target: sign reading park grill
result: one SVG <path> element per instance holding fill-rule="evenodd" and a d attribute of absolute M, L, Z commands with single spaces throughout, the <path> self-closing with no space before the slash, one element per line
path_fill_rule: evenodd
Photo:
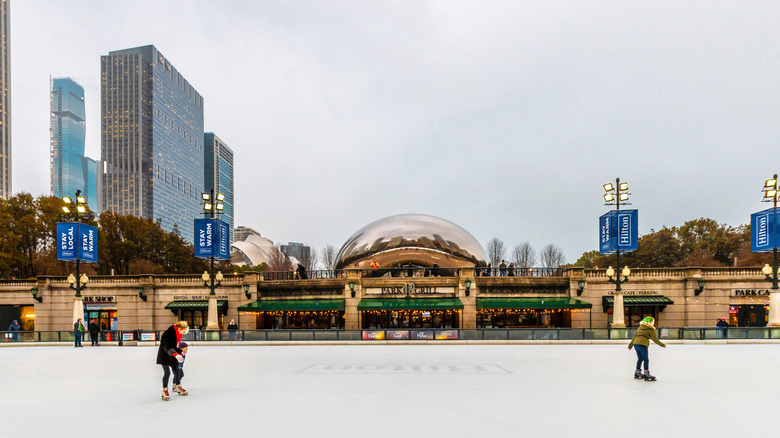
<path fill-rule="evenodd" d="M 739 297 L 743 296 L 747 297 L 758 296 L 769 296 L 771 291 L 770 289 L 731 289 L 731 296 L 735 297 Z"/>
<path fill-rule="evenodd" d="M 402 286 L 396 287 L 369 288 L 365 288 L 366 294 L 383 295 L 402 295 L 425 294 L 451 294 L 455 293 L 455 287 L 443 287 L 421 286 L 417 286 L 413 283 L 406 283 Z"/>

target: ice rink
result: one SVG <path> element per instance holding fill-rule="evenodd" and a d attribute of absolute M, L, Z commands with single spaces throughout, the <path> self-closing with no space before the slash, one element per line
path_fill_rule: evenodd
<path fill-rule="evenodd" d="M 155 362 L 157 347 L 40 347 L 0 348 L 0 434 L 4 437 L 243 437 L 621 437 L 681 437 L 776 436 L 780 397 L 780 345 L 671 345 L 666 349 L 650 346 L 651 372 L 660 379 L 655 383 L 632 379 L 636 356 L 623 345 L 344 345 L 322 346 L 200 346 L 192 345 L 187 358 L 183 383 L 190 396 L 172 394 L 169 402 L 160 400 L 162 370 Z"/>

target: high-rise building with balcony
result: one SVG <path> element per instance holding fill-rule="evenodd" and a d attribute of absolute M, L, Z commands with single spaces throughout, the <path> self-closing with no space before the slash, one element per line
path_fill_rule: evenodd
<path fill-rule="evenodd" d="M 152 45 L 116 51 L 101 57 L 102 90 L 101 97 L 101 145 L 103 209 L 123 214 L 131 214 L 159 221 L 163 229 L 170 231 L 177 227 L 186 240 L 193 242 L 193 219 L 202 217 L 201 194 L 204 189 L 204 165 L 203 98 L 164 56 Z"/>
<path fill-rule="evenodd" d="M 12 159 L 11 154 L 12 150 L 11 139 L 11 83 L 10 60 L 10 0 L 0 0 L 0 198 L 7 199 L 12 195 Z"/>
<path fill-rule="evenodd" d="M 85 156 L 85 141 L 86 137 L 84 88 L 70 78 L 55 78 L 52 82 L 50 99 L 51 163 L 51 194 L 58 197 L 73 196 L 78 189 L 87 200 L 87 204 L 94 212 L 99 212 L 98 195 L 97 161 Z"/>
<path fill-rule="evenodd" d="M 213 133 L 204 133 L 204 157 L 205 161 L 204 172 L 204 192 L 214 189 L 215 194 L 220 193 L 225 195 L 224 208 L 221 215 L 221 220 L 225 222 L 229 225 L 230 234 L 230 245 L 234 242 L 233 238 L 234 212 L 235 201 L 234 196 L 234 168 L 233 151 L 218 137 Z"/>

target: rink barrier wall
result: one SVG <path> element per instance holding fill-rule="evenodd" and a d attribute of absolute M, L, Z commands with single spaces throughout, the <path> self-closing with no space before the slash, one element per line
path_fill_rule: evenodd
<path fill-rule="evenodd" d="M 319 330 L 300 329 L 296 330 L 214 330 L 208 331 L 192 330 L 182 338 L 186 342 L 228 343 L 235 345 L 256 342 L 265 344 L 309 342 L 314 344 L 335 342 L 396 343 L 425 343 L 433 341 L 444 343 L 479 343 L 534 342 L 547 341 L 555 343 L 574 342 L 624 341 L 632 338 L 637 328 L 615 329 L 568 328 L 520 328 L 492 329 L 445 329 L 343 330 L 339 329 Z M 662 327 L 658 329 L 659 338 L 671 341 L 727 341 L 732 344 L 736 341 L 780 340 L 780 327 L 731 327 L 727 329 L 714 327 L 692 327 L 672 328 Z M 25 331 L 13 332 L 0 332 L 0 345 L 21 344 L 74 343 L 73 331 Z M 163 331 L 131 330 L 100 332 L 98 342 L 110 345 L 131 345 L 154 344 Z M 91 336 L 87 331 L 82 340 L 83 345 L 92 342 Z"/>

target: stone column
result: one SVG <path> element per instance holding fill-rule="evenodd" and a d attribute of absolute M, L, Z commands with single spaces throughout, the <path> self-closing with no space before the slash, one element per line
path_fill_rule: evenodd
<path fill-rule="evenodd" d="M 612 328 L 624 328 L 627 326 L 625 325 L 624 312 L 623 295 L 622 291 L 616 291 L 614 295 L 613 317 L 613 321 L 611 325 Z"/>
<path fill-rule="evenodd" d="M 768 327 L 780 327 L 780 290 L 772 290 L 770 293 L 770 305 L 768 321 Z"/>
<path fill-rule="evenodd" d="M 461 324 L 460 328 L 467 329 L 472 329 L 476 328 L 476 285 L 473 268 L 460 268 L 460 276 L 458 284 L 458 295 L 464 305 L 461 317 Z M 467 279 L 471 281 L 471 285 L 468 298 L 465 295 L 465 282 Z"/>
<path fill-rule="evenodd" d="M 362 294 L 362 274 L 360 270 L 346 270 L 347 280 L 344 288 L 345 298 L 345 329 L 350 330 L 360 329 L 361 326 L 360 315 L 357 307 L 360 301 Z M 349 285 L 350 281 L 354 283 L 355 298 L 352 298 L 352 293 Z"/>
<path fill-rule="evenodd" d="M 208 322 L 206 330 L 219 330 L 218 318 L 217 301 L 216 295 L 210 295 L 208 305 Z"/>
<path fill-rule="evenodd" d="M 84 321 L 84 310 L 83 297 L 74 297 L 73 319 L 70 325 L 71 330 L 74 324 L 79 318 Z M 84 324 L 85 328 L 87 327 L 87 323 L 85 321 Z"/>

